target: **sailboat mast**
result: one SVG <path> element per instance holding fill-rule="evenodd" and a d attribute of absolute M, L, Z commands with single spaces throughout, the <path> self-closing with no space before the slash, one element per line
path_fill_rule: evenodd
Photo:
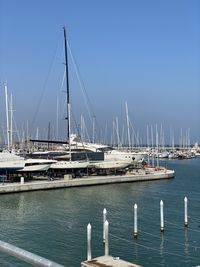
<path fill-rule="evenodd" d="M 9 151 L 10 148 L 10 135 L 9 122 L 8 107 L 8 95 L 7 86 L 7 82 L 5 85 L 5 95 L 6 109 L 6 115 L 7 129 L 7 147 Z"/>
<path fill-rule="evenodd" d="M 128 140 L 129 150 L 131 146 L 130 135 L 130 131 L 129 120 L 128 107 L 127 102 L 125 102 L 126 114 L 127 125 L 128 135 Z"/>
<path fill-rule="evenodd" d="M 71 125 L 70 116 L 71 118 L 70 113 L 70 102 L 69 85 L 68 68 L 68 64 L 67 47 L 67 42 L 66 31 L 65 27 L 63 27 L 64 33 L 64 40 L 65 56 L 65 71 L 66 79 L 67 95 L 67 118 L 66 116 L 67 122 L 67 137 L 69 144 L 69 149 L 71 153 L 71 149 L 70 134 L 71 134 L 70 131 L 71 126 L 70 123 Z"/>
<path fill-rule="evenodd" d="M 12 93 L 11 95 L 11 99 L 10 102 L 11 100 L 10 105 L 10 146 L 12 150 L 13 142 L 13 108 Z"/>

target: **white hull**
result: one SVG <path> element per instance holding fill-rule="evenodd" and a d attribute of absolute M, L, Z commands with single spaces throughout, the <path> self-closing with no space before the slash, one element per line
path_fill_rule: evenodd
<path fill-rule="evenodd" d="M 51 169 L 78 169 L 87 168 L 89 164 L 89 162 L 85 162 L 71 161 L 59 161 L 51 165 Z"/>
<path fill-rule="evenodd" d="M 21 169 L 24 167 L 24 158 L 21 157 L 14 154 L 14 153 L 6 151 L 0 153 L 0 170 L 11 170 L 13 171 Z"/>
<path fill-rule="evenodd" d="M 104 156 L 105 160 L 108 161 L 108 160 L 111 161 L 116 161 L 114 160 L 123 161 L 130 161 L 131 163 L 142 162 L 144 158 L 145 155 L 136 153 L 128 152 L 121 152 L 116 150 L 112 150 L 110 151 L 105 153 Z"/>
<path fill-rule="evenodd" d="M 91 167 L 93 167 L 97 169 L 122 169 L 127 167 L 130 166 L 130 162 L 120 161 L 101 161 L 99 162 L 94 162 L 89 165 Z"/>
<path fill-rule="evenodd" d="M 57 161 L 53 160 L 37 159 L 28 159 L 24 161 L 24 165 L 23 169 L 19 170 L 21 172 L 41 172 L 46 171 L 50 168 L 51 164 L 55 163 Z"/>

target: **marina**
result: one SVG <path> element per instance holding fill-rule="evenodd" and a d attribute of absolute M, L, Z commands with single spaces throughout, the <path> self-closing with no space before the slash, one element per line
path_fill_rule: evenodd
<path fill-rule="evenodd" d="M 0 74 L 0 216 L 0 266 L 5 267 L 157 267 L 196 267 L 200 265 L 200 170 L 199 77 L 200 62 L 199 57 L 199 23 L 200 1 L 125 1 L 71 1 L 8 1 L 0 0 Z"/>
<path fill-rule="evenodd" d="M 109 184 L 79 187 L 63 188 L 56 190 L 43 190 L 1 195 L 1 240 L 7 242 L 65 266 L 80 267 L 82 262 L 87 259 L 87 239 L 86 228 L 89 222 L 92 226 L 92 257 L 97 258 L 104 255 L 103 237 L 102 216 L 103 209 L 107 208 L 107 219 L 110 225 L 109 235 L 110 243 L 110 255 L 138 265 L 150 267 L 154 265 L 175 266 L 197 266 L 199 262 L 199 247 L 200 242 L 199 229 L 199 175 L 200 167 L 198 158 L 189 160 L 180 160 L 167 161 L 168 169 L 176 169 L 175 179 L 169 179 L 139 182 Z M 28 266 L 0 253 L 0 265 L 5 266 L 7 261 L 11 266 Z M 134 238 L 133 206 L 136 202 L 138 207 L 138 239 Z M 164 203 L 164 213 L 165 231 L 161 236 L 160 229 L 159 212 L 161 198 Z M 188 199 L 188 227 L 184 227 L 184 205 L 183 200 L 186 195 Z"/>

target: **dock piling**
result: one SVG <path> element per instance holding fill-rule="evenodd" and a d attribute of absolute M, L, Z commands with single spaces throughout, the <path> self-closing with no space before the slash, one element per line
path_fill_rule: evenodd
<path fill-rule="evenodd" d="M 186 196 L 184 199 L 184 226 L 187 227 L 188 227 L 188 205 L 187 207 L 188 203 L 188 200 Z"/>
<path fill-rule="evenodd" d="M 91 246 L 91 225 L 90 222 L 87 226 L 87 260 L 91 260 L 92 259 Z"/>
<path fill-rule="evenodd" d="M 103 243 L 105 243 L 105 224 L 107 216 L 107 211 L 105 207 L 103 210 Z"/>
<path fill-rule="evenodd" d="M 138 233 L 137 220 L 137 204 L 134 204 L 134 238 L 137 238 L 138 237 Z"/>
<path fill-rule="evenodd" d="M 161 232 L 164 232 L 164 213 L 163 208 L 164 204 L 162 200 L 160 202 L 160 228 Z"/>
<path fill-rule="evenodd" d="M 108 256 L 109 254 L 109 222 L 106 220 L 104 225 L 105 229 L 105 256 Z"/>

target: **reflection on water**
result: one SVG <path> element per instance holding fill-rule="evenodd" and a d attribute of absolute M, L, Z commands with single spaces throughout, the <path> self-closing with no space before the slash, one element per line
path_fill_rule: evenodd
<path fill-rule="evenodd" d="M 184 232 L 184 242 L 185 240 L 184 245 L 184 251 L 186 258 L 189 254 L 189 244 L 188 235 L 188 231 L 187 227 L 185 227 Z"/>
<path fill-rule="evenodd" d="M 80 262 L 86 259 L 86 228 L 89 221 L 92 226 L 92 253 L 94 257 L 102 255 L 104 251 L 102 241 L 102 209 L 107 208 L 107 216 L 110 226 L 110 253 L 114 256 L 118 256 L 128 261 L 135 262 L 144 266 L 195 266 L 199 264 L 199 248 L 200 240 L 198 223 L 200 199 L 199 187 L 200 159 L 184 161 L 170 161 L 167 165 L 176 171 L 176 178 L 170 180 L 132 183 L 54 190 L 5 195 L 1 195 L 0 207 L 1 213 L 1 225 L 0 230 L 1 240 L 5 241 L 57 262 L 66 266 L 80 266 Z M 191 200 L 188 209 L 190 216 L 190 223 L 188 229 L 183 229 L 183 200 L 186 195 Z M 159 205 L 161 198 L 165 204 L 164 210 L 166 223 L 164 235 L 160 235 Z M 138 206 L 138 240 L 133 239 L 133 207 L 136 202 Z M 27 266 L 14 261 L 6 258 L 11 266 Z M 0 255 L 0 265 L 5 260 L 5 256 Z"/>

